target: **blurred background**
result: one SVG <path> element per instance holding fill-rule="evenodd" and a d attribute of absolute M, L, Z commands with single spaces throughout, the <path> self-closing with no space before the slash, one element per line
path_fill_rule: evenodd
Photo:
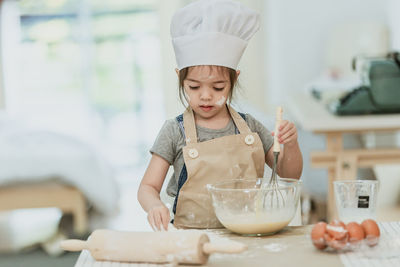
<path fill-rule="evenodd" d="M 0 5 L 0 247 L 0 266 L 72 266 L 78 257 L 77 253 L 62 254 L 57 247 L 57 241 L 67 237 L 84 237 L 93 230 L 102 227 L 121 230 L 150 230 L 144 213 L 136 199 L 137 189 L 150 157 L 149 150 L 164 121 L 183 112 L 178 95 L 175 59 L 169 32 L 169 22 L 175 10 L 191 1 L 177 0 L 1 0 Z M 359 55 L 383 55 L 389 51 L 400 51 L 400 18 L 395 10 L 400 10 L 400 2 L 395 0 L 304 0 L 300 1 L 278 0 L 241 0 L 244 4 L 261 12 L 261 29 L 250 42 L 239 66 L 241 87 L 235 96 L 234 106 L 253 115 L 272 130 L 274 123 L 274 111 L 277 105 L 290 106 L 299 94 L 311 94 L 312 90 L 328 95 L 351 90 L 360 83 L 360 75 L 351 68 L 352 58 Z M 298 121 L 299 139 L 304 156 L 303 187 L 303 223 L 313 223 L 312 219 L 324 219 L 328 186 L 327 170 L 310 168 L 310 151 L 325 149 L 325 136 L 315 134 L 305 128 Z M 398 164 L 358 170 L 360 178 L 375 179 L 383 178 L 381 189 L 389 191 L 381 204 L 398 206 L 400 183 L 400 169 Z M 348 135 L 343 141 L 346 147 L 364 147 L 384 145 L 390 147 L 398 147 L 400 142 L 399 133 L 393 132 L 389 134 Z M 298 123 L 289 106 L 284 112 L 286 118 Z"/>

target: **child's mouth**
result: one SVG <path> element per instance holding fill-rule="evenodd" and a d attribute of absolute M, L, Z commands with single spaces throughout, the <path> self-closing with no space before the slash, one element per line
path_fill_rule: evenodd
<path fill-rule="evenodd" d="M 200 107 L 203 111 L 207 112 L 211 110 L 213 107 L 214 106 L 202 105 Z"/>

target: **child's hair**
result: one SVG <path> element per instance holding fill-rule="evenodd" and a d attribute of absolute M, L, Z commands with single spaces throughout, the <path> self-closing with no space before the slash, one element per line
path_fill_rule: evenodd
<path fill-rule="evenodd" d="M 227 103 L 229 104 L 231 101 L 233 94 L 233 90 L 235 86 L 237 83 L 238 78 L 236 70 L 227 67 L 221 66 L 217 66 L 213 65 L 211 66 L 200 66 L 203 67 L 209 67 L 211 73 L 214 69 L 215 70 L 219 73 L 224 72 L 228 74 L 231 87 L 231 89 L 229 93 Z M 186 78 L 188 74 L 190 69 L 199 66 L 190 66 L 192 67 L 187 67 L 180 70 L 179 73 L 179 96 L 180 100 L 185 107 L 186 107 L 185 102 L 188 103 L 188 98 L 187 100 L 186 95 L 184 92 L 184 81 Z"/>

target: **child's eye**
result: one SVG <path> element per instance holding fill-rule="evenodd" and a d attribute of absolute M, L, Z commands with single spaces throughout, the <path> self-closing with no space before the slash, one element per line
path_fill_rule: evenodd
<path fill-rule="evenodd" d="M 224 87 L 218 88 L 220 87 L 215 87 L 213 88 L 217 91 L 221 91 L 225 88 Z"/>
<path fill-rule="evenodd" d="M 192 90 L 195 90 L 199 88 L 199 86 L 190 86 L 188 87 Z"/>

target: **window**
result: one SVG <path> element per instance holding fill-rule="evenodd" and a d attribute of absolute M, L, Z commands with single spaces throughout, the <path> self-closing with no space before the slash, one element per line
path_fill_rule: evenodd
<path fill-rule="evenodd" d="M 118 166 L 132 166 L 148 160 L 143 155 L 153 141 L 163 117 L 162 93 L 161 86 L 159 25 L 156 0 L 22 0 L 18 1 L 6 0 L 2 2 L 2 44 L 6 110 L 11 113 L 56 130 L 76 135 L 106 147 L 111 160 Z"/>

